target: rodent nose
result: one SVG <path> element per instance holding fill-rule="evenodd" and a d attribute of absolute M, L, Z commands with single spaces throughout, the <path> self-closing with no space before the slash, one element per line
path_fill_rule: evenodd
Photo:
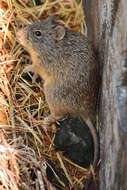
<path fill-rule="evenodd" d="M 22 40 L 23 36 L 23 30 L 21 30 L 23 29 L 19 30 L 16 34 L 17 39 L 20 41 Z"/>
<path fill-rule="evenodd" d="M 25 45 L 26 41 L 25 37 L 25 33 L 24 29 L 20 29 L 16 34 L 16 37 L 21 44 L 24 45 Z"/>

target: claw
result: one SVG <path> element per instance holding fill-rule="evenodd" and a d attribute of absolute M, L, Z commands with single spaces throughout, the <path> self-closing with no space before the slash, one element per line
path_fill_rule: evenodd
<path fill-rule="evenodd" d="M 23 73 L 33 72 L 34 74 L 32 78 L 32 83 L 35 83 L 37 78 L 40 76 L 36 73 L 36 72 L 33 65 L 29 65 L 25 67 L 23 71 Z"/>
<path fill-rule="evenodd" d="M 36 73 L 35 72 L 32 78 L 32 83 L 35 83 L 37 78 L 40 76 Z"/>

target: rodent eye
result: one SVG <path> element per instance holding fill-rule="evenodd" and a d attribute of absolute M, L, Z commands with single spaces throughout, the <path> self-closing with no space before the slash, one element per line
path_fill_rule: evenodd
<path fill-rule="evenodd" d="M 41 31 L 38 30 L 34 32 L 34 35 L 37 37 L 41 37 L 41 33 L 42 35 Z"/>

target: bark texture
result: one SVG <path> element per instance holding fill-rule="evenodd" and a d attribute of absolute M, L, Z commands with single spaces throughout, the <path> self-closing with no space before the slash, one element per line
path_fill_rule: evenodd
<path fill-rule="evenodd" d="M 101 149 L 100 156 L 102 161 L 101 165 L 100 174 L 100 189 L 107 190 L 127 190 L 127 127 L 127 0 L 100 0 L 99 4 L 100 26 L 99 52 L 100 62 L 102 65 L 103 70 L 102 83 L 100 113 L 100 144 Z"/>
<path fill-rule="evenodd" d="M 127 190 L 127 1 L 125 0 L 85 0 L 84 2 L 85 12 L 88 30 L 88 35 L 93 42 L 95 47 L 98 51 L 100 66 L 100 72 L 102 75 L 101 95 L 100 108 L 100 122 L 99 126 L 100 132 L 100 153 L 101 163 L 99 183 L 99 190 Z"/>

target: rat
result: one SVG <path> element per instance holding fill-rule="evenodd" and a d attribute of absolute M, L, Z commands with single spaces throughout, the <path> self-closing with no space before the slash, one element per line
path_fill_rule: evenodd
<path fill-rule="evenodd" d="M 92 135 L 94 144 L 94 155 L 93 166 L 95 170 L 98 161 L 99 149 L 98 135 L 95 127 L 96 119 L 96 110 L 98 97 L 99 81 L 99 67 L 96 56 L 92 46 L 87 37 L 80 33 L 72 30 L 60 24 L 57 20 L 57 15 L 49 16 L 46 20 L 31 24 L 17 32 L 17 37 L 20 42 L 27 50 L 30 54 L 32 59 L 32 65 L 28 66 L 27 71 L 33 70 L 42 77 L 44 81 L 44 91 L 46 98 L 51 114 L 44 119 L 44 124 L 48 125 L 63 118 L 69 114 L 82 117 L 88 126 Z"/>

